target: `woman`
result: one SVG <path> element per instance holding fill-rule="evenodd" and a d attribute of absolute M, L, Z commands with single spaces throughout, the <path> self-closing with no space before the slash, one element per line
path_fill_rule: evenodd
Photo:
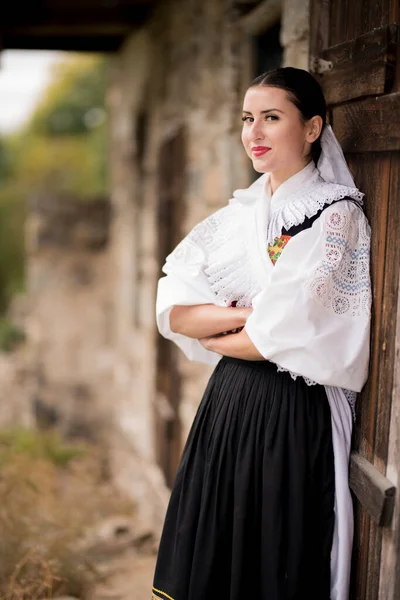
<path fill-rule="evenodd" d="M 348 600 L 353 524 L 352 504 L 348 484 L 348 465 L 355 393 L 360 391 L 366 381 L 369 355 L 370 301 L 369 260 L 370 230 L 361 207 L 363 194 L 356 188 L 339 145 L 326 119 L 326 106 L 321 87 L 308 72 L 299 69 L 281 68 L 256 78 L 244 98 L 242 141 L 255 169 L 263 175 L 246 190 L 237 190 L 229 204 L 195 227 L 167 259 L 158 292 L 157 316 L 160 333 L 175 342 L 190 359 L 217 365 L 204 394 L 185 447 L 170 500 L 158 556 L 152 598 L 168 600 L 304 600 Z"/>

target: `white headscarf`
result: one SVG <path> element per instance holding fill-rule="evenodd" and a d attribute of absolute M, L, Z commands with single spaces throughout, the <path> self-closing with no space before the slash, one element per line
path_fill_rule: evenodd
<path fill-rule="evenodd" d="M 341 147 L 333 131 L 331 126 L 327 124 L 324 128 L 321 138 L 321 154 L 317 164 L 317 168 L 321 176 L 326 182 L 355 187 L 355 182 L 349 169 Z"/>

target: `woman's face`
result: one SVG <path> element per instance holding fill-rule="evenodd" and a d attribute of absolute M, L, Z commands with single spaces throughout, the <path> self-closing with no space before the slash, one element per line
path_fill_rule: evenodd
<path fill-rule="evenodd" d="M 300 170 L 309 160 L 309 155 L 314 137 L 309 135 L 312 130 L 309 120 L 305 125 L 302 121 L 300 113 L 296 106 L 288 99 L 287 92 L 279 88 L 264 86 L 250 87 L 245 96 L 243 108 L 243 120 L 242 141 L 248 155 L 252 161 L 254 169 L 259 173 L 269 172 L 274 173 Z"/>

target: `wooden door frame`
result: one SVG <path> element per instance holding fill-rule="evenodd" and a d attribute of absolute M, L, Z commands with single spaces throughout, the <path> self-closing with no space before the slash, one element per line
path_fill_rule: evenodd
<path fill-rule="evenodd" d="M 163 473 L 168 487 L 172 487 L 181 454 L 181 423 L 179 410 L 181 395 L 181 379 L 180 375 L 178 349 L 170 341 L 165 339 L 156 330 L 156 376 L 155 395 L 153 404 L 154 410 L 154 437 L 157 462 Z M 182 126 L 162 142 L 159 151 L 157 228 L 159 244 L 157 260 L 159 268 L 159 275 L 162 275 L 161 269 L 167 256 L 181 240 L 183 236 L 182 232 L 184 205 L 184 178 L 186 166 L 186 129 Z M 167 222 L 169 229 L 163 232 L 162 227 Z"/>
<path fill-rule="evenodd" d="M 395 503 L 392 522 L 390 527 L 386 528 L 383 533 L 381 563 L 379 593 L 380 600 L 395 600 L 400 598 L 400 498 L 398 494 Z M 387 474 L 396 486 L 398 490 L 400 483 L 400 293 L 398 297 L 396 332 L 396 342 L 393 391 L 389 437 L 389 449 L 387 467 Z"/>
<path fill-rule="evenodd" d="M 390 279 L 397 280 L 396 252 L 391 252 L 391 263 L 375 263 L 379 281 L 372 282 L 377 285 L 379 305 L 374 309 L 376 314 L 373 365 L 382 365 L 371 374 L 369 382 L 375 383 L 368 397 L 373 411 L 362 413 L 362 428 L 369 427 L 373 434 L 373 443 L 368 452 L 360 445 L 361 452 L 352 451 L 350 462 L 350 486 L 358 501 L 357 514 L 363 516 L 358 531 L 367 536 L 353 556 L 361 561 L 361 579 L 355 578 L 353 582 L 364 585 L 363 589 L 357 589 L 358 597 L 385 600 L 394 600 L 400 596 L 400 499 L 394 495 L 400 482 L 400 287 L 393 298 Z M 396 208 L 393 195 L 399 187 L 399 137 L 382 134 L 391 110 L 399 111 L 400 60 L 399 33 L 396 29 L 394 4 L 390 4 L 389 19 L 385 26 L 367 31 L 355 39 L 332 47 L 332 42 L 338 39 L 332 32 L 330 21 L 332 3 L 328 0 L 311 0 L 310 13 L 310 70 L 321 82 L 331 100 L 328 109 L 329 119 L 342 142 L 345 151 L 360 153 L 394 151 L 389 159 L 385 158 L 387 203 L 381 208 L 387 211 L 390 206 L 391 216 L 386 213 L 386 224 L 375 232 L 375 243 L 378 235 L 389 239 L 388 244 L 397 244 L 398 219 L 393 212 Z M 354 136 L 354 123 L 351 119 L 352 110 L 366 116 L 379 113 L 375 120 L 381 127 L 375 140 L 368 139 L 368 127 Z M 360 60 L 360 53 L 366 47 L 378 56 L 370 63 Z M 356 87 L 347 98 L 346 87 L 341 79 L 341 73 L 353 80 Z M 397 328 L 395 341 L 392 335 L 391 324 Z M 360 84 L 362 77 L 373 71 L 372 75 Z M 386 303 L 394 308 L 389 315 Z M 335 80 L 342 89 L 334 89 Z M 361 159 L 360 155 L 354 163 L 356 167 Z M 353 61 L 353 51 L 358 57 Z M 362 541 L 355 539 L 355 546 Z M 334 68 L 330 76 L 328 70 Z M 377 222 L 385 223 L 383 218 Z M 358 511 L 360 505 L 364 510 Z M 390 345 L 390 361 L 388 355 Z"/>

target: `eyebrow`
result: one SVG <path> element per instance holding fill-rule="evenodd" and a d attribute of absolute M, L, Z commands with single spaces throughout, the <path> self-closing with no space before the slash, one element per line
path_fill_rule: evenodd
<path fill-rule="evenodd" d="M 275 108 L 270 108 L 272 109 L 269 109 L 261 111 L 261 114 L 265 114 L 269 112 L 273 112 L 273 111 L 282 113 L 283 114 L 284 114 L 283 111 L 280 110 Z M 242 112 L 250 115 L 253 114 L 249 111 L 243 110 Z"/>

